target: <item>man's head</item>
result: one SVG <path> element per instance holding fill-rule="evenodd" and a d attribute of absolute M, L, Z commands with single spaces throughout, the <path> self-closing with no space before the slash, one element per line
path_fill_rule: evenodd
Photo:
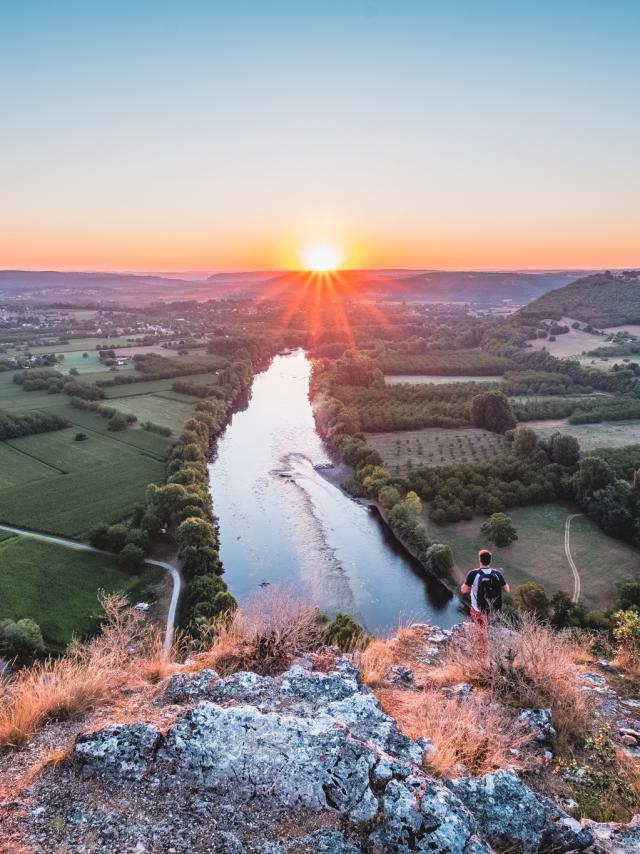
<path fill-rule="evenodd" d="M 492 555 L 491 552 L 485 549 L 479 550 L 478 556 L 481 567 L 482 566 L 488 567 L 491 563 L 492 559 Z"/>

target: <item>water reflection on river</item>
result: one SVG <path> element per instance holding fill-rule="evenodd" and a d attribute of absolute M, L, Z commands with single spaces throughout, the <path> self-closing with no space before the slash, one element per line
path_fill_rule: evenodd
<path fill-rule="evenodd" d="M 371 631 L 379 632 L 396 627 L 399 621 L 418 620 L 448 627 L 460 618 L 456 601 L 439 583 L 425 576 L 419 565 L 400 548 L 373 511 L 352 500 L 313 468 L 330 460 L 316 431 L 308 395 L 310 364 L 303 351 L 275 357 L 269 369 L 255 377 L 249 408 L 237 413 L 218 444 L 216 456 L 210 467 L 210 480 L 215 510 L 220 522 L 221 555 L 229 588 L 240 600 L 259 589 L 264 582 L 288 586 L 305 592 L 324 612 L 349 611 Z"/>

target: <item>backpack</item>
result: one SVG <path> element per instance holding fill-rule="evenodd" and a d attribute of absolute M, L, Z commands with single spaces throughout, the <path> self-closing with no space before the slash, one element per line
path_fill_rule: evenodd
<path fill-rule="evenodd" d="M 479 570 L 476 598 L 479 610 L 483 613 L 501 609 L 502 605 L 502 586 L 497 573 L 492 570 L 488 575 Z"/>

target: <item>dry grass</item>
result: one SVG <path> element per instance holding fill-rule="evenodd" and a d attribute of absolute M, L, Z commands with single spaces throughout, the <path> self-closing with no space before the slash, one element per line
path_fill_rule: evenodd
<path fill-rule="evenodd" d="M 218 620 L 212 628 L 210 649 L 198 658 L 198 668 L 211 666 L 224 676 L 239 670 L 250 670 L 264 675 L 283 671 L 296 654 L 314 651 L 321 648 L 326 627 L 319 621 L 317 609 L 306 600 L 287 590 L 276 588 L 269 588 L 252 598 L 231 615 Z"/>
<path fill-rule="evenodd" d="M 431 772 L 441 776 L 459 776 L 460 770 L 456 766 L 463 765 L 474 775 L 489 773 L 499 768 L 531 766 L 537 760 L 530 754 L 515 756 L 511 750 L 518 750 L 531 742 L 533 736 L 521 722 L 514 721 L 507 713 L 485 699 L 471 697 L 462 702 L 445 696 L 436 690 L 413 692 L 400 689 L 386 689 L 378 692 L 384 710 L 397 720 L 403 732 L 411 738 L 425 737 L 433 741 L 435 748 L 427 757 L 426 764 Z"/>
<path fill-rule="evenodd" d="M 80 715 L 101 702 L 111 698 L 117 690 L 134 681 L 139 682 L 147 664 L 153 663 L 157 648 L 154 630 L 143 625 L 142 615 L 130 608 L 123 597 L 112 595 L 102 597 L 101 601 L 105 614 L 105 621 L 100 635 L 85 643 L 72 646 L 66 656 L 37 663 L 0 682 L 0 746 L 18 746 L 25 743 L 35 731 L 49 721 L 70 719 Z"/>
<path fill-rule="evenodd" d="M 518 627 L 504 620 L 490 627 L 487 655 L 479 654 L 475 630 L 470 626 L 449 645 L 442 665 L 433 672 L 433 681 L 440 685 L 464 682 L 485 689 L 495 700 L 519 708 L 551 708 L 555 727 L 561 740 L 568 742 L 581 738 L 588 730 L 588 717 L 587 702 L 581 687 L 575 662 L 583 656 L 570 633 L 556 631 L 537 622 L 532 617 L 523 617 Z"/>
<path fill-rule="evenodd" d="M 383 682 L 390 668 L 394 662 L 394 651 L 390 642 L 382 639 L 374 639 L 368 645 L 364 651 L 356 657 L 356 663 L 360 670 L 363 682 L 370 687 L 374 688 L 380 686 Z"/>

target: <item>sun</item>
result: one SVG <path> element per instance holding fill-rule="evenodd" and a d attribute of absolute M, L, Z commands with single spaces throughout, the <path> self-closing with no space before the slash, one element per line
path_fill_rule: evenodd
<path fill-rule="evenodd" d="M 338 268 L 344 260 L 344 254 L 340 248 L 334 244 L 327 242 L 314 242 L 306 245 L 302 248 L 301 257 L 304 265 L 307 270 L 315 272 L 325 272 L 334 270 Z"/>

